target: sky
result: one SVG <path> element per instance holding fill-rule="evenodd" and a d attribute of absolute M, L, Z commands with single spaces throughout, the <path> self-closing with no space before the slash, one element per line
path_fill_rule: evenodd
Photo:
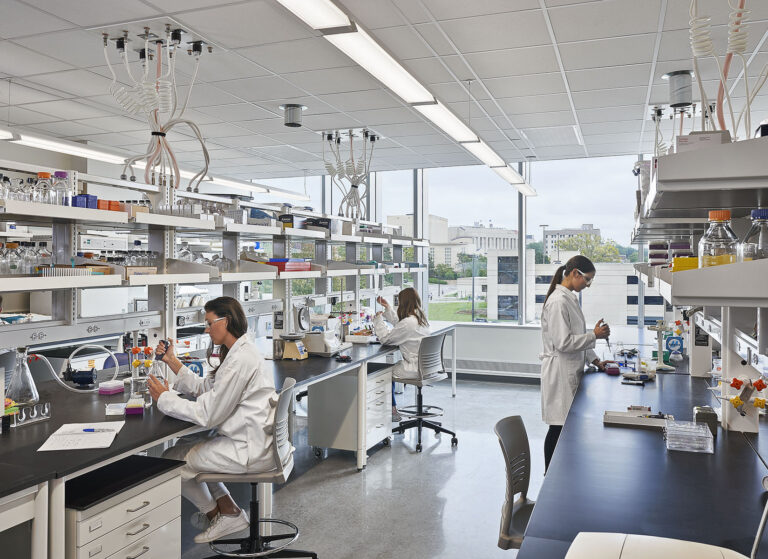
<path fill-rule="evenodd" d="M 528 199 L 527 233 L 541 240 L 541 224 L 547 224 L 549 229 L 578 227 L 584 223 L 591 223 L 601 229 L 602 236 L 623 245 L 629 245 L 634 221 L 635 193 L 637 181 L 632 172 L 636 156 L 623 156 L 537 162 L 532 163 L 531 184 L 539 195 Z M 517 191 L 486 166 L 477 166 L 425 169 L 425 182 L 429 189 L 429 213 L 447 218 L 450 225 L 471 225 L 478 221 L 496 226 L 517 229 Z M 412 171 L 379 172 L 378 183 L 384 190 L 383 216 L 412 213 L 411 187 Z M 292 190 L 303 190 L 304 178 L 265 180 L 260 182 Z M 317 205 L 319 190 L 319 177 L 308 177 L 308 192 Z"/>

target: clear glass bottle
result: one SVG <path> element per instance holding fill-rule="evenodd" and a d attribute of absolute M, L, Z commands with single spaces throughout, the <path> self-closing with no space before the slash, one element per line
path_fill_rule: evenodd
<path fill-rule="evenodd" d="M 132 250 L 130 254 L 130 266 L 142 266 L 141 244 L 142 244 L 140 240 L 134 240 Z"/>
<path fill-rule="evenodd" d="M 195 260 L 195 257 L 189 249 L 188 241 L 182 241 L 180 250 L 179 250 L 177 258 L 184 261 L 191 262 Z"/>
<path fill-rule="evenodd" d="M 8 252 L 4 244 L 0 243 L 0 276 L 4 276 L 9 274 L 7 256 Z"/>
<path fill-rule="evenodd" d="M 739 240 L 733 231 L 730 224 L 731 214 L 729 210 L 714 210 L 709 212 L 709 228 L 699 242 L 698 248 L 700 268 L 735 263 L 738 257 Z"/>
<path fill-rule="evenodd" d="M 27 363 L 27 354 L 28 348 L 17 348 L 15 368 L 9 384 L 6 390 L 5 396 L 22 405 L 32 405 L 39 402 L 39 394 Z"/>
<path fill-rule="evenodd" d="M 71 205 L 71 195 L 68 178 L 68 173 L 64 171 L 56 171 L 54 174 L 54 178 L 52 186 L 51 197 L 51 203 L 56 205 L 69 206 Z"/>
<path fill-rule="evenodd" d="M 740 246 L 739 257 L 739 261 L 748 261 L 768 258 L 768 209 L 756 209 L 751 211 L 752 225 Z"/>
<path fill-rule="evenodd" d="M 7 257 L 8 275 L 18 275 L 22 274 L 23 265 L 21 253 L 19 251 L 19 247 L 18 243 L 6 243 L 7 253 Z"/>
<path fill-rule="evenodd" d="M 38 266 L 45 267 L 51 267 L 53 263 L 52 262 L 52 255 L 47 247 L 47 242 L 38 242 L 37 257 L 38 262 Z"/>
<path fill-rule="evenodd" d="M 22 242 L 22 254 L 21 252 L 23 274 L 28 275 L 35 275 L 38 262 L 38 255 L 35 249 L 35 242 Z"/>
<path fill-rule="evenodd" d="M 47 172 L 39 172 L 38 175 L 37 182 L 35 185 L 35 195 L 36 199 L 34 201 L 41 203 L 48 204 L 54 203 L 52 200 L 52 190 L 51 173 Z"/>

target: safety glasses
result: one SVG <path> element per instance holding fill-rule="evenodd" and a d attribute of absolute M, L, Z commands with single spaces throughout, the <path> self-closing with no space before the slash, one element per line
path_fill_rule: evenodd
<path fill-rule="evenodd" d="M 574 269 L 584 278 L 586 286 L 591 286 L 592 283 L 594 279 L 594 275 L 593 277 L 588 277 L 587 275 L 577 268 Z"/>
<path fill-rule="evenodd" d="M 219 317 L 211 322 L 205 321 L 206 329 L 210 330 L 214 324 L 218 322 L 226 319 L 228 317 Z"/>

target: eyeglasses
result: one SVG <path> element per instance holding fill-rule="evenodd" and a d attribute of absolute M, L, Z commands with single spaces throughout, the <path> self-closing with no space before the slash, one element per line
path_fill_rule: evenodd
<path fill-rule="evenodd" d="M 591 286 L 592 283 L 594 279 L 594 275 L 593 277 L 587 277 L 587 275 L 577 268 L 574 269 L 584 278 L 586 286 Z"/>
<path fill-rule="evenodd" d="M 219 317 L 211 322 L 205 321 L 206 329 L 210 329 L 216 323 L 222 320 L 224 320 L 228 317 Z"/>

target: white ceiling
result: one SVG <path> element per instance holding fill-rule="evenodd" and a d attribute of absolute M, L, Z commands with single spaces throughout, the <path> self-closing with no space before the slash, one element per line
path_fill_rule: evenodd
<path fill-rule="evenodd" d="M 101 32 L 138 31 L 146 24 L 159 33 L 168 21 L 215 45 L 213 54 L 203 56 L 187 115 L 201 126 L 212 155 L 212 172 L 248 180 L 323 173 L 321 129 L 369 126 L 386 138 L 377 145 L 372 167 L 379 170 L 476 164 L 476 160 L 274 0 L 77 0 L 0 0 L 0 83 L 0 120 L 65 138 L 88 141 L 137 153 L 145 152 L 147 125 L 122 113 L 108 92 L 111 77 L 102 57 Z M 652 152 L 653 131 L 648 104 L 667 102 L 667 86 L 660 76 L 669 71 L 692 68 L 688 35 L 689 0 L 339 0 L 339 5 L 376 37 L 397 59 L 510 163 L 534 156 L 539 160 Z M 752 11 L 749 38 L 750 74 L 755 77 L 768 61 L 768 2 L 746 1 Z M 718 52 L 725 52 L 728 10 L 724 0 L 699 0 L 700 12 L 712 16 L 712 35 Z M 196 141 L 179 131 L 172 144 L 186 167 L 202 162 Z M 279 104 L 286 102 L 306 104 L 303 129 L 284 128 Z M 717 69 L 712 59 L 700 63 L 709 98 L 715 97 Z M 182 55 L 178 65 L 180 91 L 185 94 L 193 71 L 190 58 Z M 768 87 L 755 103 L 753 123 L 768 117 Z M 735 107 L 743 106 L 743 81 L 734 91 Z M 665 122 L 665 136 L 671 136 L 671 123 Z M 111 62 L 117 62 L 117 52 L 110 48 Z"/>

